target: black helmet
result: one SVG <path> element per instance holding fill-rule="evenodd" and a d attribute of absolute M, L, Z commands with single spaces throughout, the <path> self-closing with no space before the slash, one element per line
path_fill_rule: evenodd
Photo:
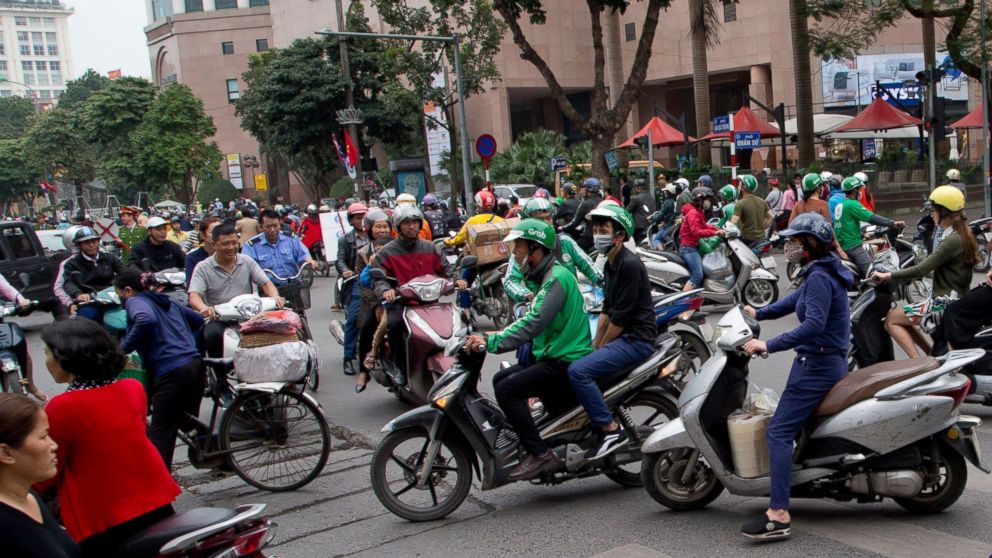
<path fill-rule="evenodd" d="M 647 187 L 647 183 L 644 179 L 640 178 L 639 178 L 634 181 L 633 186 L 635 188 L 645 188 Z"/>
<path fill-rule="evenodd" d="M 89 227 L 83 227 L 76 231 L 73 237 L 73 244 L 79 245 L 82 242 L 95 239 L 99 239 L 100 235 L 93 229 Z"/>
<path fill-rule="evenodd" d="M 702 186 L 695 187 L 691 191 L 691 197 L 693 201 L 706 198 L 714 198 L 714 193 L 711 188 Z"/>

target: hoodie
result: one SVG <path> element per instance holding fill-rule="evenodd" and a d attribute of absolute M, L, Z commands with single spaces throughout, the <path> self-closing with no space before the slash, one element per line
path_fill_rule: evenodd
<path fill-rule="evenodd" d="M 144 365 L 156 378 L 188 363 L 199 356 L 193 330 L 198 330 L 205 321 L 200 315 L 188 308 L 175 303 L 166 294 L 144 292 L 128 298 L 125 304 L 128 326 L 127 334 L 120 344 L 124 352 L 138 351 Z"/>
<path fill-rule="evenodd" d="M 684 218 L 679 231 L 679 235 L 682 246 L 697 248 L 700 239 L 709 237 L 717 234 L 718 230 L 707 223 L 702 211 L 690 203 L 682 206 L 681 211 Z"/>
<path fill-rule="evenodd" d="M 811 263 L 802 273 L 804 280 L 798 290 L 775 303 L 757 311 L 758 320 L 775 319 L 795 312 L 801 323 L 797 328 L 769 340 L 767 346 L 770 353 L 793 349 L 801 356 L 822 355 L 847 355 L 850 341 L 850 308 L 846 290 L 854 285 L 854 275 L 843 266 L 838 256 L 832 253 Z"/>

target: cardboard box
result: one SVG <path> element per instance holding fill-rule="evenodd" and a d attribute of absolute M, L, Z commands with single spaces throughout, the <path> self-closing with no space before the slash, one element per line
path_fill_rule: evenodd
<path fill-rule="evenodd" d="M 478 265 L 484 265 L 507 260 L 509 256 L 509 248 L 502 240 L 520 220 L 515 218 L 499 222 L 486 223 L 467 226 L 468 238 L 466 246 L 466 252 L 471 255 L 476 256 L 478 260 Z"/>

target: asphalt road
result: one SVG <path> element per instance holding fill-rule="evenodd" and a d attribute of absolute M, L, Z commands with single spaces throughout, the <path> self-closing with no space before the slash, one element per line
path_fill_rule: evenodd
<path fill-rule="evenodd" d="M 969 466 L 969 487 L 959 501 L 945 513 L 929 516 L 911 516 L 889 500 L 878 505 L 794 500 L 794 527 L 791 541 L 755 546 L 737 532 L 741 524 L 765 509 L 767 499 L 723 495 L 703 511 L 677 514 L 661 507 L 640 488 L 622 488 L 603 477 L 574 481 L 556 486 L 511 485 L 483 493 L 476 483 L 467 501 L 447 519 L 431 523 L 409 523 L 390 514 L 376 500 L 369 483 L 368 467 L 381 425 L 409 408 L 376 384 L 360 395 L 353 392 L 354 379 L 341 374 L 341 348 L 327 332 L 328 321 L 344 317 L 327 309 L 331 279 L 318 279 L 313 292 L 314 308 L 307 314 L 321 350 L 322 380 L 317 396 L 333 426 L 334 448 L 322 476 L 304 488 L 291 493 L 270 493 L 256 490 L 239 479 L 196 470 L 183 461 L 186 448 L 178 447 L 175 473 L 185 490 L 177 505 L 183 510 L 195 506 L 263 502 L 280 527 L 270 553 L 279 557 L 382 556 L 524 556 L 697 557 L 732 556 L 790 557 L 794 556 L 985 557 L 992 555 L 992 533 L 987 526 L 992 502 L 992 478 Z M 53 395 L 62 391 L 46 372 L 39 333 L 50 320 L 46 315 L 18 319 L 26 329 L 40 387 Z M 753 363 L 751 378 L 756 385 L 782 390 L 791 364 L 790 354 L 779 354 Z M 992 409 L 967 405 L 963 412 L 981 417 L 985 460 L 992 463 Z M 762 336 L 766 339 L 796 326 L 796 319 L 790 317 L 763 324 Z M 499 358 L 490 357 L 482 384 L 487 391 Z M 712 324 L 723 313 L 713 308 Z"/>

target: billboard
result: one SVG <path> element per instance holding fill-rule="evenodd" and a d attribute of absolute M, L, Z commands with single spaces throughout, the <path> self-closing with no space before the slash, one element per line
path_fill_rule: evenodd
<path fill-rule="evenodd" d="M 906 85 L 907 81 L 915 81 L 917 73 L 925 70 L 923 53 L 889 53 L 858 56 L 856 60 L 844 59 L 822 60 L 821 65 L 823 100 L 825 107 L 867 105 L 876 97 L 875 82 L 879 82 L 900 99 L 903 106 L 914 106 L 919 103 L 919 91 L 915 84 Z M 936 65 L 947 72 L 937 87 L 938 95 L 950 100 L 968 101 L 967 77 L 953 65 L 947 52 L 937 52 Z"/>

